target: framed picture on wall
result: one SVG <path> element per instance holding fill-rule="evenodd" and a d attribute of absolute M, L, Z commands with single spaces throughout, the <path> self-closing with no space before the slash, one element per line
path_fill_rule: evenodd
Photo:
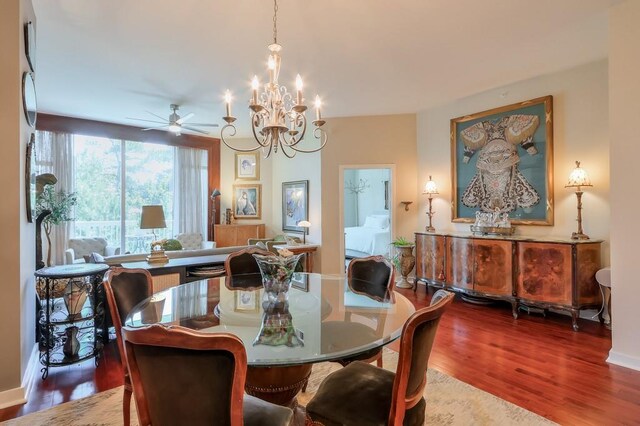
<path fill-rule="evenodd" d="M 261 184 L 240 184 L 238 185 L 233 185 L 233 196 L 232 205 L 234 216 L 237 220 L 250 219 L 261 219 Z"/>
<path fill-rule="evenodd" d="M 282 187 L 282 230 L 304 233 L 305 229 L 296 225 L 301 221 L 308 221 L 309 196 L 308 195 L 308 180 L 283 182 Z"/>
<path fill-rule="evenodd" d="M 257 311 L 259 307 L 259 301 L 257 297 L 257 291 L 234 291 L 235 297 L 235 311 Z"/>
<path fill-rule="evenodd" d="M 451 120 L 452 198 L 452 222 L 473 222 L 477 211 L 507 213 L 512 223 L 530 225 L 553 225 L 553 121 L 552 96 L 543 97 L 457 118 Z"/>
<path fill-rule="evenodd" d="M 260 180 L 260 159 L 259 154 L 254 152 L 255 153 L 235 153 L 235 180 Z"/>

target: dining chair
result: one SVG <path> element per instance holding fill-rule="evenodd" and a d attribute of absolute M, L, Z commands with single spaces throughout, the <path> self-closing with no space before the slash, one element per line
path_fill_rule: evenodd
<path fill-rule="evenodd" d="M 454 298 L 454 294 L 444 290 L 440 290 L 434 294 L 430 306 L 417 311 L 408 319 L 403 328 L 401 338 L 396 373 L 362 362 L 354 362 L 328 376 L 321 384 L 316 394 L 307 405 L 306 410 L 309 420 L 328 426 L 364 424 L 371 425 L 423 425 L 425 417 L 426 403 L 423 395 L 426 384 L 426 372 L 438 325 L 442 315 Z"/>
<path fill-rule="evenodd" d="M 269 256 L 274 254 L 268 251 L 255 246 L 253 246 L 234 252 L 230 253 L 225 261 L 225 267 L 226 275 L 229 276 L 243 274 L 260 274 L 260 270 L 257 262 L 252 254 L 256 254 Z"/>
<path fill-rule="evenodd" d="M 293 418 L 292 410 L 244 394 L 247 365 L 246 353 L 242 341 L 234 335 L 226 333 L 202 333 L 178 326 L 167 326 L 155 324 L 142 328 L 123 328 L 123 337 L 140 425 L 230 425 L 234 426 L 249 425 L 290 425 Z"/>
<path fill-rule="evenodd" d="M 379 302 L 388 302 L 393 300 L 393 290 L 395 286 L 395 277 L 394 268 L 392 264 L 382 256 L 372 256 L 368 257 L 352 259 L 348 266 L 347 275 L 347 282 L 351 291 L 357 294 L 364 295 Z M 356 361 L 363 361 L 369 363 L 375 360 L 378 367 L 382 367 L 382 348 L 377 348 L 358 355 L 334 360 L 344 366 Z M 372 335 L 375 331 L 362 324 L 355 322 L 351 322 L 351 314 L 347 313 L 347 322 L 339 325 L 343 327 L 350 324 L 355 328 L 359 326 L 364 329 L 367 329 Z M 345 330 L 346 334 L 351 331 Z"/>
<path fill-rule="evenodd" d="M 106 272 L 103 282 L 107 301 L 115 330 L 117 343 L 124 375 L 123 420 L 125 426 L 130 425 L 130 409 L 132 388 L 126 361 L 126 356 L 122 338 L 122 326 L 131 310 L 138 304 L 153 294 L 153 284 L 151 274 L 146 269 L 129 269 L 114 267 Z"/>

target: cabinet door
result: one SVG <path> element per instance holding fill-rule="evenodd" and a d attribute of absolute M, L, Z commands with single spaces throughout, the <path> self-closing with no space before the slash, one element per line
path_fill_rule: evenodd
<path fill-rule="evenodd" d="M 541 243 L 533 242 L 518 242 L 518 260 L 517 297 L 530 300 L 569 306 L 571 305 L 572 272 L 572 244 Z"/>
<path fill-rule="evenodd" d="M 472 290 L 473 286 L 472 265 L 473 267 L 473 239 L 452 237 L 447 239 L 447 256 L 448 262 L 447 285 L 451 285 L 458 288 Z"/>
<path fill-rule="evenodd" d="M 575 304 L 582 305 L 594 304 L 598 305 L 602 303 L 600 287 L 595 278 L 595 274 L 601 267 L 601 252 L 600 243 L 582 243 L 576 245 L 576 299 Z"/>
<path fill-rule="evenodd" d="M 445 251 L 444 236 L 417 234 L 416 237 L 416 276 L 421 279 L 425 279 L 431 281 L 443 282 L 445 278 Z"/>
<path fill-rule="evenodd" d="M 491 295 L 512 296 L 512 284 L 513 243 L 510 241 L 488 240 L 482 240 L 478 239 L 474 241 L 473 255 L 474 261 L 473 283 L 474 283 L 473 289 L 478 292 Z"/>
<path fill-rule="evenodd" d="M 236 232 L 237 228 L 236 225 L 215 225 L 215 237 L 216 247 L 226 247 L 235 245 L 236 237 Z"/>

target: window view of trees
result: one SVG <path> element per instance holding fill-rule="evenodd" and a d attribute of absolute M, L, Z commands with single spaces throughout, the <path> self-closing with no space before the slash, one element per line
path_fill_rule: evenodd
<path fill-rule="evenodd" d="M 162 145 L 75 135 L 74 140 L 74 159 L 75 189 L 78 201 L 75 212 L 74 237 L 100 236 L 107 239 L 110 245 L 120 246 L 123 252 L 143 252 L 148 251 L 152 236 L 150 230 L 139 230 L 141 209 L 142 205 L 158 204 L 164 207 L 167 228 L 156 230 L 156 235 L 163 239 L 173 235 L 172 229 L 174 148 Z"/>

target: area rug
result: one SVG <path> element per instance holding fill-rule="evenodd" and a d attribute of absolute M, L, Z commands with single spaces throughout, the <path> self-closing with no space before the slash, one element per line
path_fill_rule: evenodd
<path fill-rule="evenodd" d="M 428 383 L 424 394 L 427 402 L 425 425 L 553 425 L 554 423 L 540 416 L 433 369 L 428 369 Z M 103 425 L 122 425 L 122 400 L 123 388 L 119 387 L 96 395 L 59 405 L 50 409 L 30 414 L 2 423 L 4 425 L 21 425 L 25 426 L 46 425 L 74 426 Z M 342 367 L 335 363 L 322 363 L 314 366 L 306 392 L 299 395 L 298 400 L 300 404 L 305 405 L 313 397 L 324 377 Z M 383 357 L 383 367 L 395 372 L 398 356 L 396 352 L 385 349 Z M 135 410 L 135 404 L 132 403 L 131 425 L 138 425 Z"/>

